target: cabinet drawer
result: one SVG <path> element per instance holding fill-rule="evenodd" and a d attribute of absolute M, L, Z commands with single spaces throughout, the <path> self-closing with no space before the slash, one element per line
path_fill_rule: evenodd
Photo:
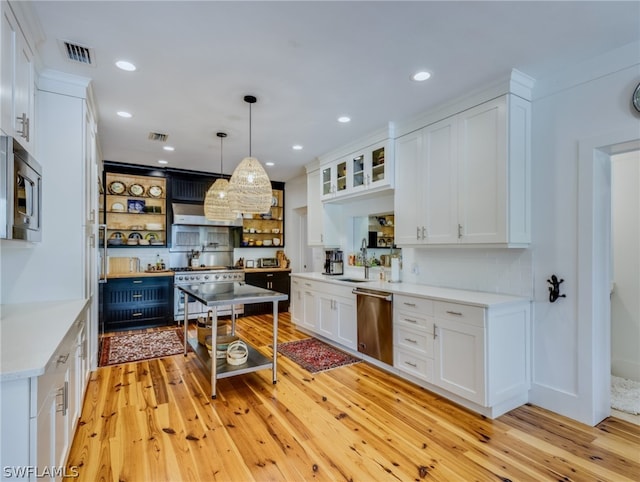
<path fill-rule="evenodd" d="M 415 312 L 420 314 L 429 315 L 434 313 L 434 302 L 428 299 L 401 295 L 394 295 L 394 306 L 399 310 Z"/>
<path fill-rule="evenodd" d="M 400 347 L 415 351 L 425 356 L 433 357 L 433 335 L 422 330 L 412 330 L 409 328 L 402 326 L 396 325 L 394 340 L 396 345 Z"/>
<path fill-rule="evenodd" d="M 130 307 L 122 309 L 108 309 L 105 314 L 106 320 L 108 323 L 112 323 L 138 321 L 152 319 L 163 319 L 167 317 L 168 307 L 164 305 L 145 306 L 139 307 Z"/>
<path fill-rule="evenodd" d="M 413 312 L 400 309 L 401 310 L 394 310 L 394 324 L 396 323 L 404 325 L 422 328 L 426 330 L 431 330 L 433 323 L 433 317 Z"/>
<path fill-rule="evenodd" d="M 410 351 L 395 347 L 394 366 L 398 369 L 428 382 L 433 382 L 433 359 L 418 355 Z"/>
<path fill-rule="evenodd" d="M 139 277 L 112 279 L 108 280 L 107 286 L 110 288 L 119 289 L 128 289 L 152 286 L 171 286 L 173 283 L 173 277 L 157 276 L 150 276 L 148 277 Z"/>
<path fill-rule="evenodd" d="M 164 286 L 146 286 L 139 289 L 116 289 L 107 291 L 105 301 L 108 307 L 113 307 L 114 305 L 129 304 L 155 304 L 168 305 L 169 301 L 170 291 L 168 287 Z"/>
<path fill-rule="evenodd" d="M 453 303 L 441 302 L 435 302 L 434 307 L 436 317 L 443 319 L 453 320 L 477 326 L 484 326 L 484 308 Z"/>

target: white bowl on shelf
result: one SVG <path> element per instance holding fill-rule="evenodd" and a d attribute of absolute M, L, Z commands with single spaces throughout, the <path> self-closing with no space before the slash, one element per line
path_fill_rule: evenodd
<path fill-rule="evenodd" d="M 275 246 L 279 246 L 281 243 L 280 238 L 273 238 L 273 245 Z"/>
<path fill-rule="evenodd" d="M 145 225 L 145 229 L 151 231 L 158 231 L 163 229 L 163 225 L 160 223 L 146 223 Z"/>
<path fill-rule="evenodd" d="M 263 246 L 271 246 L 272 244 L 272 240 L 268 239 L 264 239 L 266 240 L 263 240 Z"/>

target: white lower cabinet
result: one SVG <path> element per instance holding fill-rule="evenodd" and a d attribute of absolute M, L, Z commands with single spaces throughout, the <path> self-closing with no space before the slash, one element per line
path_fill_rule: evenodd
<path fill-rule="evenodd" d="M 300 279 L 296 278 L 291 278 L 290 299 L 290 309 L 291 319 L 294 324 L 298 325 L 302 324 L 302 322 L 304 315 L 304 303 L 303 296 L 302 283 Z"/>
<path fill-rule="evenodd" d="M 332 286 L 331 292 L 318 292 L 318 304 L 319 308 L 318 319 L 318 333 L 329 339 L 337 342 L 349 348 L 356 349 L 357 343 L 357 324 L 355 306 L 355 300 L 353 297 L 341 296 L 335 294 L 335 287 Z M 344 294 L 350 293 L 351 288 L 346 288 Z"/>
<path fill-rule="evenodd" d="M 433 301 L 421 298 L 414 298 L 401 295 L 394 295 L 394 366 L 400 370 L 430 383 L 433 383 L 434 334 Z"/>
<path fill-rule="evenodd" d="M 468 305 L 459 301 L 451 301 L 395 292 L 393 302 L 393 366 L 394 372 L 486 416 L 494 418 L 527 402 L 530 385 L 530 301 L 522 298 L 509 297 L 496 301 L 489 296 L 485 297 L 472 296 Z M 356 300 L 351 287 L 334 281 L 315 281 L 302 276 L 292 275 L 292 318 L 299 327 L 352 350 L 357 350 L 357 317 Z M 464 291 L 459 296 L 464 299 Z"/>
<path fill-rule="evenodd" d="M 86 385 L 88 370 L 85 329 L 88 308 L 80 316 L 71 327 L 46 365 L 44 373 L 40 376 L 3 382 L 0 392 L 2 396 L 2 465 L 10 468 L 3 471 L 4 480 L 41 480 L 60 481 L 65 479 L 65 464 L 79 418 Z M 37 470 L 37 473 L 19 474 L 20 467 Z"/>
<path fill-rule="evenodd" d="M 352 288 L 348 286 L 342 286 L 330 283 L 312 281 L 292 276 L 292 313 L 301 314 L 302 318 L 295 322 L 298 325 L 339 344 L 355 350 L 357 341 L 357 326 L 355 296 L 351 292 Z M 300 286 L 300 295 L 296 296 L 294 286 Z"/>
<path fill-rule="evenodd" d="M 78 346 L 79 339 L 84 342 L 84 320 L 79 320 L 71 328 L 47 365 L 44 374 L 32 380 L 32 386 L 37 398 L 37 412 L 31 417 L 32 431 L 35 435 L 35 458 L 42 475 L 38 480 L 61 480 L 62 476 L 54 470 L 45 470 L 52 468 L 60 469 L 64 466 L 79 415 L 81 401 L 84 394 L 84 373 L 77 369 L 83 365 L 82 360 L 85 353 L 84 346 Z"/>
<path fill-rule="evenodd" d="M 448 303 L 436 302 L 434 357 L 435 361 L 434 384 L 473 402 L 486 406 L 485 397 L 484 308 Z"/>
<path fill-rule="evenodd" d="M 313 288 L 315 284 L 308 282 L 304 282 L 303 295 L 303 311 L 304 315 L 301 324 L 303 327 L 313 331 L 317 331 L 318 319 L 318 314 L 317 293 Z"/>
<path fill-rule="evenodd" d="M 400 295 L 395 295 L 394 300 L 394 367 L 400 370 L 473 404 L 470 408 L 483 407 L 480 411 L 493 418 L 526 402 L 530 385 L 529 340 L 530 304 L 527 300 L 497 307 L 482 307 Z"/>

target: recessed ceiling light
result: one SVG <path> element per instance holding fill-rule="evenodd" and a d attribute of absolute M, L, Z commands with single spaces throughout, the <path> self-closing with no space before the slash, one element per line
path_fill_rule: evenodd
<path fill-rule="evenodd" d="M 424 81 L 430 78 L 431 76 L 430 72 L 424 71 L 419 71 L 412 75 L 411 79 L 419 82 Z"/>
<path fill-rule="evenodd" d="M 129 71 L 134 71 L 136 70 L 136 66 L 128 61 L 120 60 L 115 63 L 116 66 L 122 70 Z"/>
<path fill-rule="evenodd" d="M 168 164 L 168 161 L 164 160 L 160 159 L 162 160 L 158 160 L 158 163 L 161 164 Z"/>
<path fill-rule="evenodd" d="M 293 150 L 302 150 L 303 148 L 303 146 L 298 144 L 294 145 L 292 147 Z"/>
<path fill-rule="evenodd" d="M 173 151 L 176 149 L 172 146 L 163 146 L 163 149 L 166 151 Z"/>
<path fill-rule="evenodd" d="M 271 161 L 267 161 L 266 163 L 265 161 L 265 165 L 269 167 L 271 167 L 275 165 L 275 163 Z"/>
<path fill-rule="evenodd" d="M 337 118 L 338 122 L 343 123 L 347 123 L 351 121 L 351 118 L 347 116 L 342 116 Z"/>
<path fill-rule="evenodd" d="M 118 110 L 117 115 L 124 118 L 131 118 L 132 116 L 132 114 L 128 112 L 124 111 L 119 111 Z"/>

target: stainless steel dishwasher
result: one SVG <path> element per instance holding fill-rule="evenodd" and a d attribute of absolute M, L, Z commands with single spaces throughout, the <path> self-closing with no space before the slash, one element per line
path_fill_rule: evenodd
<path fill-rule="evenodd" d="M 392 315 L 392 305 L 393 295 L 386 292 L 361 288 L 352 289 L 357 298 L 357 347 L 358 351 L 393 366 L 393 338 Z"/>

